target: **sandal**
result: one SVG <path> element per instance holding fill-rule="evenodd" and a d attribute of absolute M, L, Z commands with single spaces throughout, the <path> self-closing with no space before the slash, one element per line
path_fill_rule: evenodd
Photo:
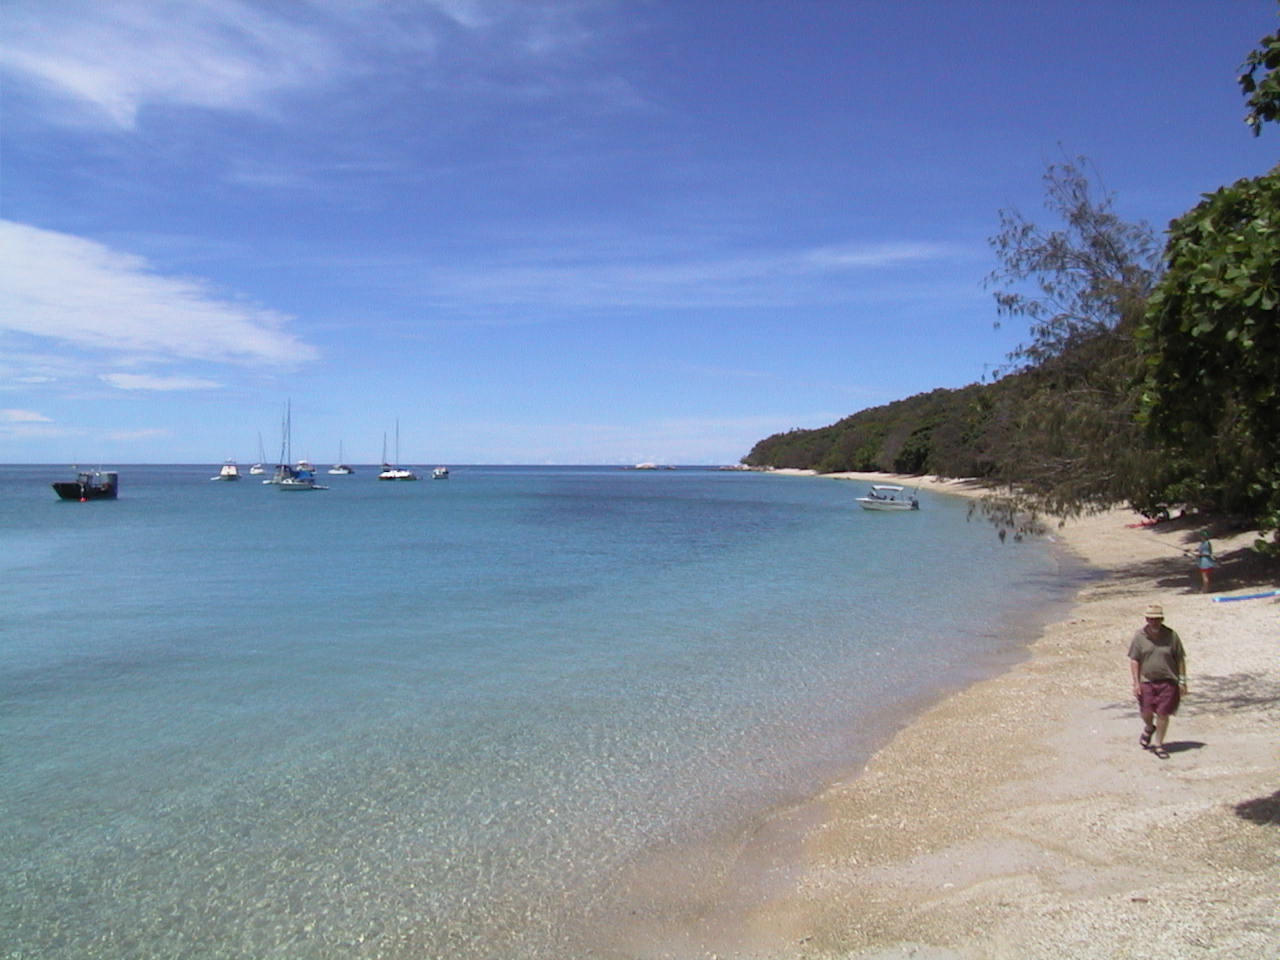
<path fill-rule="evenodd" d="M 1150 748 L 1152 752 L 1158 758 L 1164 760 L 1169 758 L 1169 753 L 1163 745 L 1158 745 Z"/>
<path fill-rule="evenodd" d="M 1145 749 L 1149 748 L 1150 742 L 1155 729 L 1154 725 L 1145 728 L 1139 739 L 1140 745 Z"/>

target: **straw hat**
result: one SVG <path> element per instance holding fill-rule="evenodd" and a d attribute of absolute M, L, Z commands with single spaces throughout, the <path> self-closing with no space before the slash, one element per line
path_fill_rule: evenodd
<path fill-rule="evenodd" d="M 1145 612 L 1145 617 L 1149 619 L 1163 619 L 1164 615 L 1162 605 L 1153 603 L 1147 605 Z"/>

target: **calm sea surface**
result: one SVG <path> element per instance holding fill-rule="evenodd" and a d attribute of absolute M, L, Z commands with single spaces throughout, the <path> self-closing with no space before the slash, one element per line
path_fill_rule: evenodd
<path fill-rule="evenodd" d="M 82 504 L 58 501 L 48 483 L 72 476 L 64 467 L 0 466 L 0 860 L 0 953 L 10 958 L 541 958 L 584 956 L 571 922 L 619 895 L 611 882 L 648 850 L 698 842 L 811 792 L 861 762 L 904 712 L 1009 660 L 1063 595 L 1061 560 L 1045 542 L 1000 543 L 984 521 L 967 522 L 967 501 L 924 493 L 918 514 L 868 514 L 855 506 L 861 483 L 691 469 L 454 467 L 451 480 L 380 484 L 369 466 L 348 477 L 319 475 L 329 491 L 286 494 L 249 476 L 237 483 L 209 483 L 217 465 L 121 467 L 120 499 Z"/>

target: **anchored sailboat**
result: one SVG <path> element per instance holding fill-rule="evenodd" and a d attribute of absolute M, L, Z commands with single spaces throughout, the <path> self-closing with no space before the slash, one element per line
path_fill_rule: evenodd
<path fill-rule="evenodd" d="M 265 463 L 266 459 L 263 444 L 261 432 L 259 430 L 258 435 L 259 458 L 250 468 L 248 472 L 252 475 L 260 475 L 266 473 Z"/>
<path fill-rule="evenodd" d="M 327 472 L 331 475 L 350 475 L 355 473 L 354 469 L 345 463 L 342 448 L 342 443 L 340 440 L 338 461 L 330 467 Z"/>
<path fill-rule="evenodd" d="M 272 479 L 263 481 L 264 484 L 273 484 L 283 491 L 327 490 L 327 487 L 317 484 L 309 462 L 299 461 L 298 467 L 290 466 L 291 457 L 291 400 L 286 406 L 282 435 L 281 455 Z"/>
<path fill-rule="evenodd" d="M 402 467 L 387 462 L 386 451 L 386 436 L 384 432 L 383 443 L 383 468 L 378 476 L 378 480 L 395 481 L 415 481 L 419 478 L 411 471 Z M 399 422 L 397 418 L 396 425 L 395 441 L 396 462 L 399 463 Z"/>

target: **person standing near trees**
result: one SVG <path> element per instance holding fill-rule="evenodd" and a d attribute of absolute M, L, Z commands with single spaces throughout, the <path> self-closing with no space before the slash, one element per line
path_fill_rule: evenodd
<path fill-rule="evenodd" d="M 1134 697 L 1138 702 L 1144 728 L 1138 742 L 1145 749 L 1150 749 L 1159 759 L 1167 759 L 1169 755 L 1164 743 L 1170 719 L 1177 712 L 1181 697 L 1187 693 L 1185 652 L 1178 634 L 1165 625 L 1162 605 L 1151 604 L 1146 607 L 1144 626 L 1132 638 L 1128 653 Z"/>
<path fill-rule="evenodd" d="M 1210 591 L 1211 575 L 1217 564 L 1207 529 L 1200 533 L 1201 543 L 1195 555 L 1202 582 L 1202 592 Z"/>

